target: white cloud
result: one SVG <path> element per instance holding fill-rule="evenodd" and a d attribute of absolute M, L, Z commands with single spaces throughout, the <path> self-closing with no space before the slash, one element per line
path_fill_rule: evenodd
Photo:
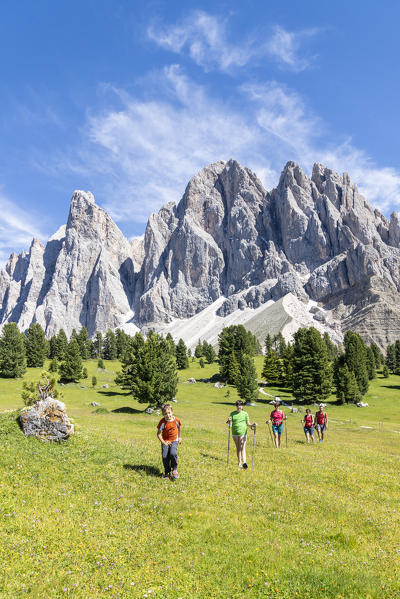
<path fill-rule="evenodd" d="M 0 192 L 0 263 L 5 263 L 8 258 L 11 251 L 19 251 L 28 249 L 33 238 L 35 237 L 43 241 L 47 240 L 48 235 L 42 231 L 34 216 L 22 209 Z"/>
<path fill-rule="evenodd" d="M 66 165 L 93 181 L 99 203 L 120 223 L 146 223 L 150 213 L 170 201 L 179 201 L 190 178 L 204 166 L 215 161 L 234 158 L 257 173 L 267 189 L 271 189 L 277 183 L 280 171 L 288 160 L 297 161 L 309 175 L 314 162 L 321 162 L 340 172 L 347 171 L 371 203 L 386 212 L 400 207 L 400 174 L 396 169 L 380 168 L 362 151 L 353 146 L 351 141 L 341 138 L 317 115 L 310 111 L 302 96 L 276 82 L 243 85 L 233 93 L 234 101 L 228 102 L 212 96 L 208 89 L 193 82 L 176 64 L 151 75 L 151 86 L 155 99 L 144 100 L 121 90 L 111 90 L 120 103 L 120 108 L 90 115 L 85 130 L 85 138 L 78 149 L 79 161 L 67 156 L 60 164 L 60 168 Z"/>
<path fill-rule="evenodd" d="M 214 16 L 202 11 L 195 11 L 181 23 L 170 26 L 158 27 L 154 24 L 149 27 L 147 32 L 150 39 L 163 48 L 181 55 L 186 51 L 194 62 L 206 70 L 217 69 L 228 71 L 234 67 L 241 67 L 245 65 L 255 56 L 259 54 L 261 48 L 251 39 L 245 40 L 238 44 L 233 44 L 228 41 L 226 19 Z"/>
<path fill-rule="evenodd" d="M 305 38 L 314 36 L 319 33 L 320 29 L 310 29 L 297 32 L 291 32 L 280 26 L 275 26 L 273 35 L 267 43 L 266 46 L 268 53 L 276 59 L 281 67 L 290 69 L 296 72 L 300 72 L 308 68 L 315 57 L 304 57 L 299 54 L 301 45 Z"/>
<path fill-rule="evenodd" d="M 194 62 L 206 70 L 219 69 L 226 72 L 230 71 L 235 67 L 242 67 L 249 64 L 251 60 L 270 55 L 280 67 L 299 72 L 309 67 L 314 59 L 313 56 L 302 56 L 300 52 L 302 44 L 306 39 L 314 36 L 321 31 L 317 28 L 291 32 L 278 25 L 274 27 L 272 35 L 268 38 L 253 35 L 233 43 L 229 41 L 227 27 L 227 19 L 211 15 L 203 11 L 194 11 L 184 20 L 174 25 L 164 26 L 153 24 L 147 30 L 148 37 L 162 48 L 181 55 L 187 53 Z"/>

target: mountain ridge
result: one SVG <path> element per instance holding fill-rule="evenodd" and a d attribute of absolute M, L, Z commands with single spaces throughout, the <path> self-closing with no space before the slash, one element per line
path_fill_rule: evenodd
<path fill-rule="evenodd" d="M 68 220 L 44 246 L 34 238 L 28 252 L 12 253 L 4 269 L 0 270 L 0 324 L 14 320 L 23 331 L 33 322 L 40 322 L 48 337 L 63 327 L 68 333 L 85 325 L 90 333 L 121 327 L 131 330 L 166 327 L 171 321 L 192 318 L 221 298 L 215 316 L 223 317 L 246 308 L 255 310 L 269 301 L 276 301 L 289 295 L 306 304 L 314 303 L 314 320 L 339 339 L 349 327 L 360 332 L 366 341 L 375 341 L 382 347 L 400 337 L 400 311 L 396 306 L 400 291 L 400 219 L 396 212 L 388 219 L 366 201 L 346 173 L 341 175 L 315 162 L 310 179 L 294 161 L 287 162 L 274 189 L 266 191 L 255 173 L 232 159 L 207 165 L 190 180 L 179 204 L 169 203 L 150 216 L 143 239 L 127 240 L 108 214 L 96 204 L 91 192 L 75 191 L 72 197 Z"/>

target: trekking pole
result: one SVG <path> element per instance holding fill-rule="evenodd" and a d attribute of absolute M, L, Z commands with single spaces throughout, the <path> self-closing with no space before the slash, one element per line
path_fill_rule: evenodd
<path fill-rule="evenodd" d="M 274 443 L 271 430 L 269 421 L 267 421 L 268 428 L 270 436 L 272 447 L 273 449 L 274 447 Z"/>
<path fill-rule="evenodd" d="M 254 426 L 253 443 L 252 461 L 252 475 L 253 473 L 254 455 L 255 451 L 255 443 L 256 429 L 256 425 L 252 425 Z"/>
<path fill-rule="evenodd" d="M 227 467 L 229 464 L 229 460 L 230 444 L 230 440 L 231 424 L 232 423 L 228 422 L 228 445 L 227 462 Z"/>
<path fill-rule="evenodd" d="M 287 447 L 287 418 L 286 420 L 285 432 L 286 440 L 286 449 Z"/>

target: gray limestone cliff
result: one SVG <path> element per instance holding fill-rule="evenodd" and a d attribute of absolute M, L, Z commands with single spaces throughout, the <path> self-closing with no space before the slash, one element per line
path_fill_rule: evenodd
<path fill-rule="evenodd" d="M 128 241 L 106 213 L 95 204 L 92 194 L 78 191 L 73 194 L 67 225 L 59 230 L 44 246 L 34 239 L 28 252 L 11 255 L 6 266 L 0 273 L 0 322 L 15 321 L 23 331 L 33 322 L 39 322 L 49 336 L 63 327 L 68 333 L 85 325 L 90 334 L 131 323 L 140 328 L 192 317 L 222 297 L 217 315 L 224 316 L 244 307 L 257 308 L 269 300 L 277 300 L 289 293 L 305 302 L 314 300 L 344 332 L 349 327 L 383 346 L 400 337 L 400 248 L 400 218 L 395 212 L 389 220 L 370 206 L 346 173 L 341 175 L 317 163 L 310 178 L 293 162 L 287 162 L 276 188 L 267 193 L 254 172 L 231 160 L 209 165 L 191 179 L 180 202 L 168 204 L 149 218 L 144 238 Z"/>

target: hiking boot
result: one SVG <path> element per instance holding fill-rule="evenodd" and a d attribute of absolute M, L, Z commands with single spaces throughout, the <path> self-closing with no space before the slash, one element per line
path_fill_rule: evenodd
<path fill-rule="evenodd" d="M 244 468 L 243 467 L 243 466 L 240 462 L 238 465 L 239 470 L 240 469 Z"/>
<path fill-rule="evenodd" d="M 168 473 L 166 473 L 163 478 L 166 479 L 164 480 L 170 479 L 170 474 Z"/>
<path fill-rule="evenodd" d="M 177 470 L 173 470 L 172 475 L 172 479 L 178 479 L 179 477 L 178 472 Z"/>
<path fill-rule="evenodd" d="M 243 463 L 243 467 L 242 465 L 243 469 L 247 469 L 248 467 L 247 463 Z"/>

